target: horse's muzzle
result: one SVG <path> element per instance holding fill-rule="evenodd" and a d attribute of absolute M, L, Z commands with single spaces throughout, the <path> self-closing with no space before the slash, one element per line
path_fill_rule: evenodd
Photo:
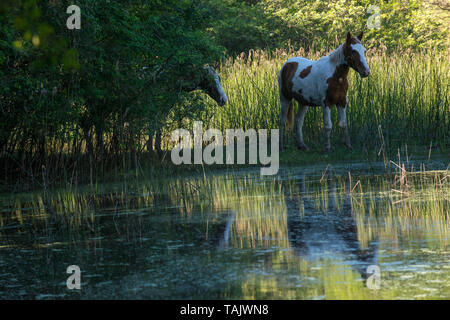
<path fill-rule="evenodd" d="M 370 70 L 364 70 L 364 71 L 360 73 L 361 78 L 365 78 L 369 76 L 370 74 Z"/>
<path fill-rule="evenodd" d="M 219 106 L 224 106 L 226 104 L 227 100 L 227 99 L 222 97 L 220 98 L 219 98 L 217 102 Z"/>

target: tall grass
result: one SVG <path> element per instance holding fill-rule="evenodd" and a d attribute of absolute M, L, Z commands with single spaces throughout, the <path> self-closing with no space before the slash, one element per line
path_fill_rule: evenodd
<path fill-rule="evenodd" d="M 368 50 L 367 59 L 371 69 L 371 76 L 362 80 L 354 70 L 349 73 L 348 108 L 347 115 L 352 141 L 364 146 L 372 147 L 381 130 L 387 147 L 395 147 L 405 143 L 409 145 L 431 145 L 446 148 L 450 145 L 449 78 L 449 52 L 435 51 L 412 52 L 407 50 L 388 54 L 381 50 Z M 226 60 L 221 69 L 223 86 L 228 96 L 228 104 L 221 108 L 215 108 L 212 125 L 223 130 L 227 128 L 278 128 L 279 104 L 277 76 L 280 69 L 288 57 L 302 56 L 315 60 L 328 53 L 306 53 L 302 51 L 280 50 L 272 53 L 261 51 L 250 51 L 248 55 L 243 55 Z M 306 117 L 303 131 L 306 141 L 312 144 L 318 143 L 322 136 L 322 108 L 310 108 Z M 337 113 L 334 108 L 332 112 L 334 129 L 337 127 Z"/>

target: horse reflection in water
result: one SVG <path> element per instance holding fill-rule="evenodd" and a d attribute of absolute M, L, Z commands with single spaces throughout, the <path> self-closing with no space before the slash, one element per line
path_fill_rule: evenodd
<path fill-rule="evenodd" d="M 230 248 L 231 228 L 234 222 L 235 218 L 234 212 L 229 211 L 229 212 L 223 214 L 224 219 L 220 222 L 215 225 L 216 229 L 214 233 L 215 234 L 211 234 L 211 238 L 209 240 L 211 246 L 220 249 L 226 249 Z"/>
<path fill-rule="evenodd" d="M 358 272 L 365 281 L 368 277 L 367 270 L 368 266 L 377 264 L 378 240 L 371 241 L 367 248 L 362 248 L 358 238 L 358 228 L 353 212 L 353 205 L 349 189 L 349 183 L 346 183 L 345 193 L 340 210 L 337 206 L 336 184 L 332 177 L 327 177 L 328 205 L 328 210 L 318 210 L 314 202 L 308 195 L 306 188 L 305 175 L 301 174 L 294 188 L 288 191 L 285 184 L 283 184 L 284 195 L 287 211 L 287 220 L 288 236 L 291 247 L 302 259 L 314 261 L 329 258 L 333 260 L 340 256 L 351 264 L 353 270 Z"/>

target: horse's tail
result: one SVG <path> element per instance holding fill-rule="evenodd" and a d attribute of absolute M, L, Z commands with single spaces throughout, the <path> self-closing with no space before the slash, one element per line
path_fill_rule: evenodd
<path fill-rule="evenodd" d="M 289 130 L 293 130 L 294 124 L 294 114 L 293 101 L 290 101 L 287 117 L 288 126 Z"/>

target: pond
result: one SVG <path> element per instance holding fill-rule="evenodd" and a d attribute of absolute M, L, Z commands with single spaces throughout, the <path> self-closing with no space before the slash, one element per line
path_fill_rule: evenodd
<path fill-rule="evenodd" d="M 212 174 L 206 176 L 158 181 L 128 181 L 118 184 L 77 187 L 18 195 L 2 195 L 0 205 L 0 298 L 5 299 L 450 299 L 449 200 L 450 202 L 449 170 L 407 173 L 398 169 L 367 174 L 362 170 L 327 166 L 303 168 L 283 168 L 276 177 L 260 176 L 258 170 L 245 170 Z M 81 290 L 67 289 L 67 267 L 75 264 L 81 269 Z"/>

